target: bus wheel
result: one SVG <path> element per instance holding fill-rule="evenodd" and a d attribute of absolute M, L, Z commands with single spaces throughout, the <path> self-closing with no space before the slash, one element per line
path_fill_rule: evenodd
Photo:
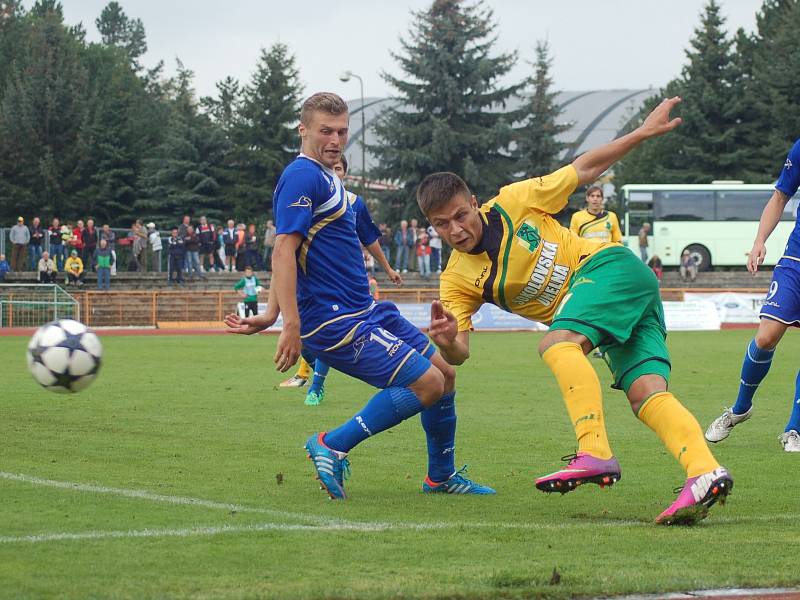
<path fill-rule="evenodd" d="M 698 272 L 707 271 L 712 270 L 711 256 L 709 251 L 705 246 L 698 244 L 691 244 L 685 248 L 691 255 L 694 259 Z"/>

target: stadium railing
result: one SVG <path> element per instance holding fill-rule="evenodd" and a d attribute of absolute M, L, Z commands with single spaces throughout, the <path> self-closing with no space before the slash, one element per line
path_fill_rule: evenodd
<path fill-rule="evenodd" d="M 64 318 L 79 319 L 80 311 L 79 301 L 58 285 L 52 284 L 0 284 L 0 327 L 38 327 L 48 322 Z"/>

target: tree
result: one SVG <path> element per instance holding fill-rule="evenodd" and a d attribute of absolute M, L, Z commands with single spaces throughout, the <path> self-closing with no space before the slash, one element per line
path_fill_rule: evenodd
<path fill-rule="evenodd" d="M 107 46 L 114 46 L 122 48 L 126 51 L 132 64 L 139 68 L 138 60 L 147 50 L 144 26 L 140 19 L 132 19 L 127 16 L 118 2 L 112 1 L 102 10 L 100 17 L 94 21 L 101 36 L 102 43 Z"/>
<path fill-rule="evenodd" d="M 384 73 L 383 78 L 398 91 L 397 106 L 385 110 L 374 128 L 380 142 L 372 148 L 379 160 L 376 176 L 400 182 L 401 189 L 388 197 L 391 204 L 386 218 L 395 218 L 418 212 L 415 201 L 415 188 L 424 176 L 435 171 L 451 171 L 461 175 L 480 198 L 487 198 L 513 177 L 516 163 L 509 150 L 512 137 L 512 124 L 518 114 L 503 112 L 507 102 L 523 85 L 501 86 L 498 81 L 511 70 L 517 59 L 516 53 L 492 55 L 496 38 L 492 11 L 480 3 L 468 6 L 460 0 L 435 0 L 429 9 L 412 13 L 412 23 L 407 40 L 401 40 L 402 52 L 393 55 L 404 75 L 397 77 Z"/>
<path fill-rule="evenodd" d="M 251 80 L 241 93 L 241 101 L 238 100 L 238 87 L 230 81 L 217 86 L 221 94 L 218 100 L 206 103 L 221 117 L 228 120 L 228 130 L 233 146 L 226 160 L 225 185 L 226 194 L 232 197 L 237 215 L 251 215 L 264 212 L 269 205 L 274 188 L 283 169 L 295 156 L 299 145 L 296 130 L 302 91 L 295 59 L 285 44 L 277 43 L 267 50 L 263 48 Z M 238 113 L 235 117 L 232 111 L 238 107 Z"/>
<path fill-rule="evenodd" d="M 535 71 L 533 76 L 526 83 L 534 88 L 526 100 L 521 110 L 525 115 L 520 126 L 515 132 L 516 147 L 514 153 L 517 160 L 517 168 L 526 178 L 553 172 L 559 165 L 559 155 L 567 147 L 566 143 L 558 141 L 557 137 L 569 129 L 569 124 L 559 123 L 559 117 L 562 112 L 555 99 L 558 94 L 552 90 L 553 82 L 550 73 L 552 63 L 547 42 L 539 41 L 536 46 L 536 60 L 533 64 Z"/>

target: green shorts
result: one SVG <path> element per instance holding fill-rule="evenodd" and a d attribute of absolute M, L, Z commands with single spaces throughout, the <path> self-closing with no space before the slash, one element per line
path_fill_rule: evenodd
<path fill-rule="evenodd" d="M 628 249 L 619 246 L 602 250 L 588 260 L 573 276 L 566 294 L 556 312 L 550 330 L 572 330 L 585 336 L 604 353 L 606 361 L 614 377 L 613 387 L 627 391 L 638 377 L 648 374 L 660 374 L 668 383 L 671 366 L 666 343 L 666 329 L 658 281 L 652 271 Z"/>

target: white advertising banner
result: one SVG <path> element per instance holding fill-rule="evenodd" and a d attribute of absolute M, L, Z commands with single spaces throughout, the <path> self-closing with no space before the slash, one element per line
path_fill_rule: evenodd
<path fill-rule="evenodd" d="M 756 324 L 760 321 L 758 315 L 765 298 L 765 293 L 745 293 L 723 292 L 721 293 L 686 293 L 684 297 L 687 301 L 692 300 L 708 300 L 714 303 L 722 323 L 749 324 Z"/>
<path fill-rule="evenodd" d="M 721 321 L 715 304 L 709 300 L 697 299 L 680 302 L 670 301 L 663 302 L 667 331 L 694 331 L 717 330 L 721 329 Z"/>

